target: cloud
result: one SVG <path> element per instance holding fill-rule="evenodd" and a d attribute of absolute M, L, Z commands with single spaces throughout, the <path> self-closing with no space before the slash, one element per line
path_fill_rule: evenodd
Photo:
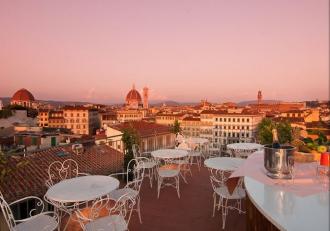
<path fill-rule="evenodd" d="M 93 99 L 95 96 L 96 89 L 93 87 L 89 89 L 86 96 L 84 97 L 87 99 Z"/>

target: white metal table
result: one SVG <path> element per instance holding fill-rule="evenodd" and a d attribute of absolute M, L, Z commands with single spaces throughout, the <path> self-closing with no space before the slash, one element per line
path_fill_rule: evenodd
<path fill-rule="evenodd" d="M 227 149 L 233 150 L 235 156 L 246 157 L 250 154 L 251 154 L 256 151 L 261 150 L 263 147 L 263 145 L 256 143 L 233 143 L 227 145 Z"/>
<path fill-rule="evenodd" d="M 187 150 L 179 149 L 158 149 L 160 150 L 152 151 L 151 154 L 154 158 L 167 159 L 174 159 L 186 157 L 188 155 L 188 151 Z"/>
<path fill-rule="evenodd" d="M 187 138 L 186 141 L 188 144 L 194 144 L 201 145 L 205 144 L 209 142 L 209 140 L 205 138 L 193 137 L 189 137 L 191 138 Z"/>
<path fill-rule="evenodd" d="M 234 171 L 245 162 L 245 159 L 240 158 L 226 157 L 216 157 L 214 158 L 210 158 L 204 161 L 205 166 L 212 169 L 224 171 Z"/>
<path fill-rule="evenodd" d="M 50 187 L 46 193 L 44 197 L 46 201 L 53 205 L 58 209 L 67 213 L 71 216 L 76 209 L 83 204 L 101 197 L 106 195 L 115 189 L 119 188 L 119 182 L 116 178 L 108 176 L 98 175 L 88 175 L 64 180 Z"/>

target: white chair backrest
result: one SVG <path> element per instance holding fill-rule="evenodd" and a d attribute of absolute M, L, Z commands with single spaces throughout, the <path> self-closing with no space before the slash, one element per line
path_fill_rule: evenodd
<path fill-rule="evenodd" d="M 88 214 L 86 215 L 82 210 L 77 210 L 76 213 L 78 220 L 82 228 L 85 230 L 85 225 L 88 223 L 98 219 L 105 216 L 102 215 L 107 212 L 109 216 L 114 215 L 114 221 L 112 222 L 114 227 L 112 228 L 104 226 L 104 230 L 108 230 L 110 228 L 110 230 L 115 230 L 116 224 L 117 223 L 121 222 L 121 217 L 124 218 L 127 224 L 129 223 L 132 211 L 135 204 L 135 199 L 128 194 L 124 194 L 116 201 L 114 206 L 112 202 L 114 202 L 108 197 L 99 199 L 95 201 L 92 205 Z M 108 223 L 103 223 L 106 225 Z"/>
<path fill-rule="evenodd" d="M 55 184 L 65 179 L 68 179 L 73 178 L 78 176 L 79 171 L 77 162 L 72 159 L 68 159 L 64 161 L 63 162 L 57 161 L 54 162 L 49 165 L 48 170 L 48 177 L 49 175 L 48 183 L 50 186 Z"/>
<path fill-rule="evenodd" d="M 1 210 L 5 220 L 7 220 L 6 221 L 7 226 L 8 224 L 9 230 L 13 230 L 15 226 L 16 225 L 14 216 L 11 209 L 9 205 L 4 198 L 2 193 L 0 191 L 0 204 Z"/>

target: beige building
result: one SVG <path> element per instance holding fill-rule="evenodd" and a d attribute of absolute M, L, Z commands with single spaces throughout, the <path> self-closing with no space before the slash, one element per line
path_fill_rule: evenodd
<path fill-rule="evenodd" d="M 201 118 L 187 117 L 182 120 L 180 125 L 182 129 L 182 134 L 186 137 L 200 137 L 200 136 Z"/>
<path fill-rule="evenodd" d="M 120 122 L 137 121 L 143 120 L 145 112 L 143 109 L 125 109 L 123 110 L 118 110 L 117 113 L 117 120 Z"/>
<path fill-rule="evenodd" d="M 170 114 L 160 113 L 155 116 L 155 120 L 157 124 L 168 125 L 173 125 L 176 120 L 180 122 L 182 121 L 185 116 L 186 115 L 182 113 L 174 114 Z"/>
<path fill-rule="evenodd" d="M 80 134 L 93 135 L 100 126 L 98 111 L 97 109 L 92 109 L 80 106 L 67 106 L 63 108 L 63 114 L 66 128 L 71 129 L 72 132 L 76 134 Z"/>
<path fill-rule="evenodd" d="M 96 129 L 100 128 L 100 121 L 98 111 L 97 109 L 93 109 L 81 106 L 66 106 L 61 110 L 39 110 L 38 117 L 38 125 L 42 127 L 65 128 L 69 129 L 75 134 L 87 135 L 91 135 L 95 134 Z"/>

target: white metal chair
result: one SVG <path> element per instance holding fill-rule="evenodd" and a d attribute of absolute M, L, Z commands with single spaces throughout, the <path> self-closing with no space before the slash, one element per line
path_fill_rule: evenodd
<path fill-rule="evenodd" d="M 118 198 L 113 206 L 112 199 L 108 197 L 96 200 L 91 207 L 89 211 L 77 210 L 76 213 L 80 225 L 84 231 L 99 231 L 103 230 L 110 231 L 123 231 L 128 230 L 129 223 L 135 202 L 135 198 L 130 196 L 130 194 L 124 194 Z M 106 216 L 102 215 L 106 214 Z"/>
<path fill-rule="evenodd" d="M 189 146 L 186 142 L 182 142 L 178 147 L 179 149 L 183 149 L 190 150 L 188 153 L 189 158 L 191 166 L 193 164 L 197 164 L 199 171 L 200 171 L 202 159 L 202 154 L 200 150 L 198 145 L 193 145 L 195 146 L 189 147 Z"/>
<path fill-rule="evenodd" d="M 141 159 L 144 163 L 143 167 L 144 167 L 146 171 L 145 170 L 144 177 L 149 177 L 150 187 L 152 188 L 154 177 L 155 179 L 155 172 L 156 162 L 153 158 L 149 158 L 144 156 L 141 154 L 139 146 L 137 144 L 133 144 L 132 148 L 134 157 L 135 158 L 143 157 L 143 159 Z"/>
<path fill-rule="evenodd" d="M 173 162 L 177 164 L 180 164 L 181 168 L 180 175 L 181 175 L 183 179 L 186 184 L 188 183 L 186 179 L 186 175 L 189 173 L 192 176 L 191 166 L 190 161 L 190 157 L 188 154 L 187 156 L 179 159 L 174 159 Z M 185 150 L 189 152 L 190 152 L 190 148 L 187 147 L 183 145 L 179 145 L 178 147 L 175 147 L 175 149 L 180 149 Z"/>
<path fill-rule="evenodd" d="M 177 194 L 180 199 L 179 181 L 181 165 L 181 163 L 176 161 L 175 159 L 157 159 L 157 167 L 156 165 L 157 171 L 157 197 L 159 198 L 161 188 L 165 186 L 168 186 L 173 187 L 177 190 Z"/>
<path fill-rule="evenodd" d="M 222 229 L 226 228 L 225 227 L 227 214 L 228 214 L 228 209 L 235 210 L 236 210 L 240 213 L 238 214 L 245 213 L 242 209 L 242 199 L 244 199 L 246 195 L 245 190 L 243 187 L 243 178 L 239 179 L 237 184 L 232 193 L 229 192 L 226 182 L 215 178 L 214 176 L 210 176 L 210 178 L 213 190 L 214 191 L 213 196 L 214 200 L 213 215 L 214 217 L 215 208 L 217 203 L 216 201 L 216 197 L 218 194 L 219 198 L 218 209 L 222 208 L 221 209 L 222 219 Z M 228 200 L 234 200 L 237 202 L 233 205 L 228 205 Z"/>
<path fill-rule="evenodd" d="M 56 212 L 44 212 L 44 202 L 40 198 L 32 196 L 26 197 L 15 201 L 9 204 L 6 202 L 1 192 L 0 193 L 0 204 L 1 210 L 10 231 L 52 231 L 58 228 L 59 221 Z M 15 204 L 22 203 L 29 201 L 30 200 L 35 200 L 35 207 L 30 210 L 27 218 L 19 220 L 15 219 L 12 211 L 11 206 L 14 206 Z"/>
<path fill-rule="evenodd" d="M 136 159 L 132 159 L 128 164 L 126 173 L 118 173 L 112 174 L 109 176 L 115 177 L 122 176 L 126 177 L 127 181 L 126 185 L 123 188 L 114 190 L 108 194 L 109 198 L 115 201 L 118 201 L 122 196 L 127 194 L 137 202 L 135 211 L 136 210 L 137 211 L 139 218 L 141 224 L 142 222 L 140 206 L 140 192 L 141 186 L 144 176 L 145 166 L 144 168 L 145 159 L 148 159 L 143 157 L 140 157 Z M 130 173 L 131 173 L 132 177 L 133 177 L 132 181 L 129 181 Z"/>
<path fill-rule="evenodd" d="M 65 179 L 68 179 L 80 176 L 85 176 L 90 174 L 86 173 L 83 173 L 79 172 L 78 166 L 77 162 L 72 159 L 66 159 L 64 162 L 56 161 L 50 164 L 48 168 L 48 178 L 45 183 L 48 188 L 53 185 Z"/>

